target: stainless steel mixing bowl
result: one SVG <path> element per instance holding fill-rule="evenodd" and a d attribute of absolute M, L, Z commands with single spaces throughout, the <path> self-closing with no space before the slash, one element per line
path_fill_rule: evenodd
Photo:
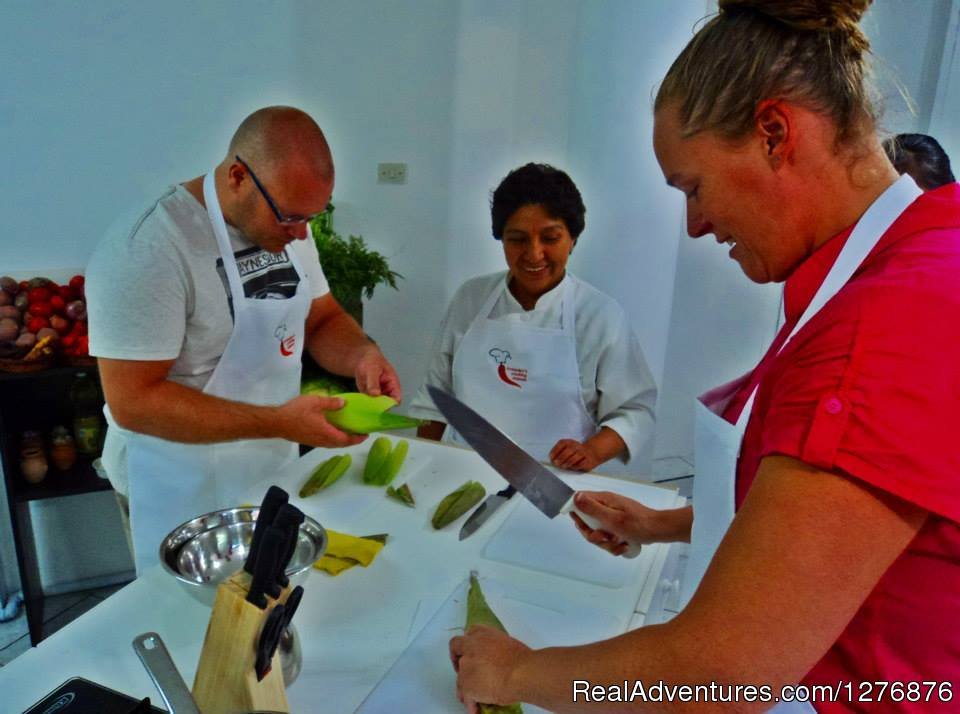
<path fill-rule="evenodd" d="M 204 514 L 181 524 L 163 539 L 159 551 L 160 562 L 164 570 L 175 578 L 192 597 L 209 606 L 213 605 L 218 585 L 242 568 L 247 557 L 259 507 L 235 507 Z M 307 516 L 300 528 L 297 546 L 285 571 L 293 585 L 302 584 L 314 563 L 323 555 L 327 546 L 327 534 L 321 525 Z"/>

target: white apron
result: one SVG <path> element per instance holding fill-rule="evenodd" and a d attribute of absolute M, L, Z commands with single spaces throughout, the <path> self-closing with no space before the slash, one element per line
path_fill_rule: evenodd
<path fill-rule="evenodd" d="M 556 329 L 527 326 L 520 313 L 488 319 L 492 309 L 507 287 L 509 276 L 497 284 L 464 335 L 453 358 L 452 369 L 453 392 L 463 401 L 500 428 L 536 459 L 548 462 L 550 449 L 563 437 L 583 441 L 597 433 L 597 425 L 586 409 L 581 394 L 575 330 L 574 290 L 572 281 L 566 278 L 561 286 L 561 327 Z M 444 432 L 444 440 L 466 445 L 466 441 L 449 425 Z"/>
<path fill-rule="evenodd" d="M 158 562 L 158 550 L 161 540 L 180 523 L 212 510 L 236 506 L 235 498 L 261 482 L 265 491 L 276 471 L 297 456 L 297 444 L 281 439 L 242 440 L 212 444 L 185 444 L 127 431 L 130 515 L 137 573 Z M 217 195 L 212 170 L 206 175 L 203 186 L 205 203 L 221 255 L 232 298 L 234 325 L 229 341 L 203 392 L 220 398 L 258 405 L 280 405 L 299 394 L 304 330 L 311 301 L 307 281 L 295 251 L 287 247 L 286 253 L 301 278 L 294 296 L 287 299 L 252 299 L 245 296 Z"/>
<path fill-rule="evenodd" d="M 756 394 L 756 386 L 734 426 L 720 416 L 731 399 L 749 378 L 748 374 L 738 379 L 713 389 L 700 396 L 695 405 L 695 476 L 693 488 L 694 517 L 688 563 L 683 578 L 680 607 L 685 607 L 694 593 L 734 516 L 736 471 L 741 445 Z M 779 350 L 843 287 L 887 230 L 901 214 L 922 192 L 908 175 L 903 175 L 874 202 L 860 219 L 813 299 Z M 783 703 L 776 707 L 775 712 L 813 711 L 809 704 Z"/>

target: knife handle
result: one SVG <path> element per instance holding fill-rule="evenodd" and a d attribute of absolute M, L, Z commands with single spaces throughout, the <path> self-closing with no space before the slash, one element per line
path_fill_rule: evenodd
<path fill-rule="evenodd" d="M 574 497 L 571 497 L 565 505 L 561 508 L 560 513 L 567 513 L 574 512 L 588 526 L 593 529 L 608 532 L 599 521 L 592 517 L 583 513 L 574 506 Z M 629 558 L 634 558 L 638 556 L 642 549 L 642 545 L 627 542 L 628 546 L 627 550 L 622 555 L 622 557 Z"/>
<path fill-rule="evenodd" d="M 280 588 L 288 587 L 289 581 L 286 575 L 286 569 L 297 547 L 300 527 L 305 519 L 304 513 L 292 504 L 286 503 L 279 510 L 273 524 L 284 532 L 284 543 L 281 554 L 276 567 L 275 579 Z"/>
<path fill-rule="evenodd" d="M 516 489 L 512 485 L 508 485 L 508 486 L 501 490 L 494 495 L 508 499 L 512 497 L 516 493 Z"/>
<path fill-rule="evenodd" d="M 247 558 L 244 564 L 244 570 L 252 575 L 264 534 L 268 527 L 273 524 L 275 518 L 280 508 L 288 502 L 288 493 L 276 485 L 272 485 L 266 493 L 259 509 L 258 514 L 248 552 Z"/>

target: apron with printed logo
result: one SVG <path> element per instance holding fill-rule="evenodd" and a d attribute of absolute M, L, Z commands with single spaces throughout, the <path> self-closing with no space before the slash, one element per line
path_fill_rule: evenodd
<path fill-rule="evenodd" d="M 250 439 L 211 444 L 185 444 L 127 431 L 130 514 L 137 573 L 158 562 L 159 543 L 171 530 L 183 522 L 210 511 L 239 505 L 235 500 L 261 483 L 265 491 L 277 471 L 297 456 L 297 444 L 281 439 Z M 311 302 L 307 281 L 295 251 L 288 246 L 285 251 L 300 278 L 295 295 L 287 299 L 252 299 L 246 297 L 216 192 L 213 169 L 206 175 L 203 186 L 205 203 L 221 255 L 232 298 L 234 325 L 229 341 L 203 392 L 215 397 L 257 405 L 280 405 L 299 394 L 305 326 Z"/>
<path fill-rule="evenodd" d="M 683 578 L 680 607 L 685 606 L 694 593 L 734 516 L 736 472 L 742 442 L 756 394 L 755 387 L 736 423 L 732 425 L 720 416 L 730 401 L 750 378 L 749 374 L 713 389 L 700 396 L 695 404 L 695 431 L 694 435 L 695 473 L 693 492 L 694 516 L 688 562 Z M 779 350 L 845 285 L 883 235 L 902 213 L 922 192 L 908 175 L 904 175 L 883 193 L 869 208 L 858 222 L 821 286 Z M 808 703 L 782 703 L 774 709 L 779 713 L 794 711 L 814 711 Z"/>
<path fill-rule="evenodd" d="M 491 320 L 489 316 L 498 299 L 507 289 L 508 275 L 502 282 L 498 282 L 464 335 L 453 358 L 452 371 L 453 392 L 460 399 L 501 429 L 536 459 L 549 462 L 549 453 L 558 440 L 568 437 L 583 442 L 597 433 L 597 425 L 586 409 L 582 398 L 575 335 L 574 283 L 568 278 L 560 285 L 562 317 L 560 329 L 535 327 L 525 324 L 523 313 L 509 314 Z M 467 443 L 451 426 L 447 426 L 443 440 L 461 444 Z"/>

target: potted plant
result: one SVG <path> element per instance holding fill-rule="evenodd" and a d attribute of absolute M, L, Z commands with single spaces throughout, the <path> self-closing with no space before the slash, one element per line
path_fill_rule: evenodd
<path fill-rule="evenodd" d="M 311 230 L 318 250 L 320 262 L 334 298 L 362 326 L 363 320 L 363 298 L 372 298 L 376 285 L 385 284 L 397 290 L 396 279 L 404 277 L 391 269 L 385 257 L 381 254 L 368 248 L 361 236 L 350 235 L 346 240 L 334 230 L 333 223 L 334 204 L 330 203 L 326 211 L 311 221 Z M 303 380 L 305 390 L 314 393 L 336 393 L 357 390 L 352 379 L 331 374 L 319 367 L 305 350 Z"/>
<path fill-rule="evenodd" d="M 368 249 L 362 237 L 351 235 L 345 240 L 334 230 L 333 223 L 334 206 L 331 202 L 325 212 L 311 221 L 311 227 L 319 255 L 319 259 L 333 295 L 343 308 L 362 325 L 362 297 L 372 298 L 376 285 L 385 284 L 397 290 L 396 279 L 403 277 L 391 269 L 383 254 Z"/>

